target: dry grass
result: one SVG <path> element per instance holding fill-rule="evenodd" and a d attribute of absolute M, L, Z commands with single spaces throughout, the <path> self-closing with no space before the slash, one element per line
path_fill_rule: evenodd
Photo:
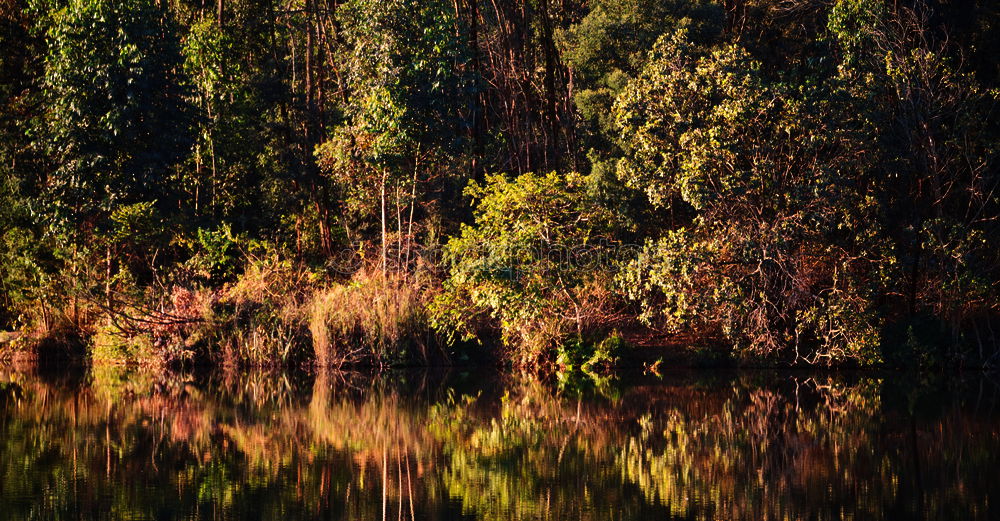
<path fill-rule="evenodd" d="M 224 319 L 226 332 L 220 346 L 224 363 L 230 365 L 275 366 L 291 364 L 305 360 L 308 356 L 308 334 L 304 326 L 304 305 L 311 291 L 310 272 L 290 261 L 275 258 L 253 259 L 245 272 L 234 284 L 226 288 L 220 302 L 225 306 L 232 306 L 231 312 Z"/>
<path fill-rule="evenodd" d="M 319 365 L 338 366 L 348 363 L 368 363 L 383 365 L 400 361 L 413 354 L 410 350 L 415 348 L 426 358 L 427 337 L 429 329 L 427 324 L 426 307 L 431 287 L 417 276 L 394 273 L 383 275 L 380 271 L 361 270 L 346 283 L 334 285 L 314 293 L 308 308 L 308 320 L 316 361 Z"/>
<path fill-rule="evenodd" d="M 391 365 L 426 358 L 431 333 L 425 307 L 436 286 L 427 269 L 419 268 L 416 273 L 387 273 L 377 269 L 362 269 L 347 281 L 337 282 L 297 262 L 272 256 L 248 259 L 245 271 L 236 281 L 221 288 L 208 288 L 173 286 L 158 294 L 150 292 L 143 298 L 123 296 L 104 308 L 87 299 L 67 305 L 40 307 L 37 331 L 25 333 L 38 357 L 55 358 L 64 351 L 104 362 L 174 365 L 209 363 L 230 366 L 283 366 L 314 362 L 321 366 L 342 366 L 346 364 Z"/>

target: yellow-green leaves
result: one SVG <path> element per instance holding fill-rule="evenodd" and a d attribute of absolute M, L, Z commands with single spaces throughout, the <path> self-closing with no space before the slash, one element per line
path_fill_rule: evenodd
<path fill-rule="evenodd" d="M 587 197 L 583 177 L 575 173 L 538 175 L 530 173 L 512 179 L 499 175 L 488 176 L 485 184 L 470 184 L 465 193 L 475 201 L 476 224 L 462 227 L 461 234 L 448 242 L 445 253 L 450 268 L 444 293 L 435 301 L 432 314 L 437 328 L 447 332 L 460 332 L 468 338 L 477 327 L 497 326 L 507 347 L 515 353 L 514 360 L 523 363 L 533 363 L 552 353 L 551 349 L 572 334 L 582 332 L 594 315 L 605 312 L 608 273 L 616 267 L 612 264 L 611 233 L 615 225 L 616 217 Z"/>

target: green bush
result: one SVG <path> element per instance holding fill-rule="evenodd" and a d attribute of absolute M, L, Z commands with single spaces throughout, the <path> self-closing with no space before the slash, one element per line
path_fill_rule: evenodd
<path fill-rule="evenodd" d="M 583 177 L 579 175 L 551 173 L 547 175 L 525 174 L 512 180 L 500 175 L 488 176 L 486 184 L 471 183 L 465 193 L 475 201 L 475 225 L 463 225 L 460 235 L 449 240 L 445 249 L 448 271 L 443 291 L 433 302 L 431 308 L 432 324 L 450 338 L 476 339 L 483 331 L 498 330 L 510 359 L 516 364 L 531 365 L 554 357 L 556 348 L 574 336 L 581 338 L 589 331 L 603 327 L 608 308 L 614 298 L 607 289 L 605 276 L 612 266 L 597 264 L 607 261 L 611 248 L 611 234 L 616 222 L 615 216 L 588 198 Z"/>

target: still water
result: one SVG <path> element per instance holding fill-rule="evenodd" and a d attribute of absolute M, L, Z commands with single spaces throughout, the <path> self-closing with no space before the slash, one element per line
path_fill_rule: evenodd
<path fill-rule="evenodd" d="M 0 519 L 256 519 L 431 520 L 804 519 L 999 519 L 1000 511 L 1000 381 L 978 375 L 935 377 L 893 374 L 738 373 L 711 371 L 561 382 L 502 374 L 416 372 L 303 374 L 227 371 L 205 374 L 168 374 L 116 368 L 49 374 L 0 368 Z"/>

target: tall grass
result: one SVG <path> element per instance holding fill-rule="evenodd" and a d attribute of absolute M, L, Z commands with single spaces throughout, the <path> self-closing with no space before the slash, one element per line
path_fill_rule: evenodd
<path fill-rule="evenodd" d="M 309 326 L 317 365 L 338 366 L 353 363 L 368 363 L 383 365 L 401 362 L 420 354 L 426 361 L 429 335 L 426 307 L 430 293 L 430 284 L 419 275 L 398 273 L 383 274 L 380 270 L 361 270 L 345 283 L 336 284 L 315 292 L 309 305 Z"/>
<path fill-rule="evenodd" d="M 210 306 L 203 307 L 201 324 L 185 338 L 174 338 L 173 342 L 182 341 L 196 351 L 195 359 L 239 366 L 277 366 L 312 362 L 319 366 L 343 366 L 347 364 L 392 365 L 427 357 L 430 332 L 425 309 L 434 285 L 426 273 L 387 273 L 374 269 L 362 269 L 347 280 L 336 281 L 293 262 L 273 259 L 255 259 L 237 280 L 221 290 Z"/>
<path fill-rule="evenodd" d="M 227 287 L 220 301 L 223 306 L 231 306 L 226 317 L 229 322 L 222 346 L 222 358 L 227 364 L 262 366 L 287 365 L 305 361 L 309 359 L 308 334 L 303 319 L 305 306 L 312 291 L 311 275 L 306 269 L 289 261 L 272 258 L 253 261 L 235 283 Z"/>
<path fill-rule="evenodd" d="M 232 366 L 284 366 L 311 363 L 321 366 L 341 366 L 348 364 L 394 365 L 428 359 L 428 349 L 433 331 L 428 322 L 427 305 L 438 285 L 430 271 L 420 266 L 411 272 L 386 272 L 369 266 L 345 280 L 312 269 L 299 262 L 272 255 L 246 258 L 244 271 L 235 280 L 218 288 L 178 284 L 153 290 L 116 293 L 113 306 L 95 298 L 66 300 L 39 307 L 38 332 L 30 332 L 31 350 L 41 359 L 56 359 L 64 351 L 102 363 L 132 363 L 176 366 L 204 363 Z"/>

